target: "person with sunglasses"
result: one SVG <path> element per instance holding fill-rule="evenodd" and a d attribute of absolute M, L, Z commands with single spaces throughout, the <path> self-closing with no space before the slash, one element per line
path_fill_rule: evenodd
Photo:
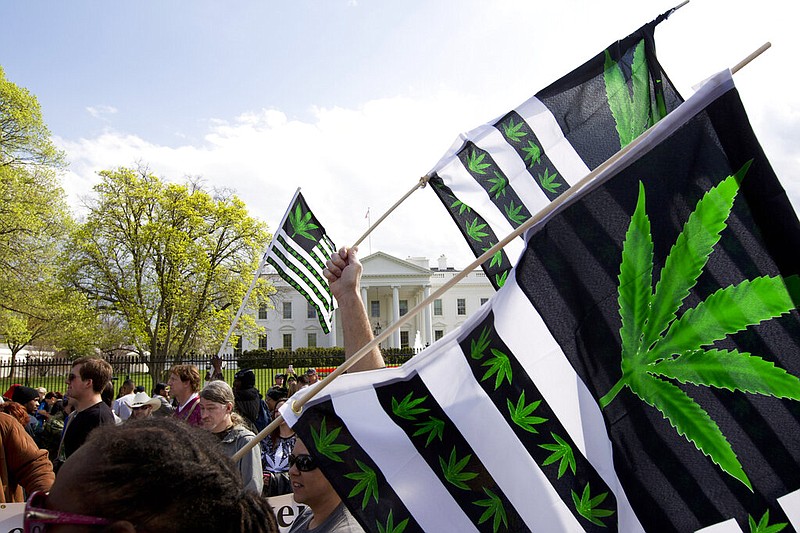
<path fill-rule="evenodd" d="M 90 432 L 99 426 L 107 424 L 114 425 L 115 421 L 113 410 L 102 400 L 102 392 L 111 379 L 113 370 L 110 364 L 105 360 L 94 357 L 83 357 L 75 360 L 66 381 L 67 385 L 67 393 L 75 410 L 65 421 L 65 426 L 55 464 L 56 469 L 84 443 Z"/>
<path fill-rule="evenodd" d="M 289 471 L 295 502 L 308 505 L 293 523 L 289 533 L 344 533 L 349 532 L 356 533 L 364 531 L 346 507 L 328 480 L 319 468 L 303 442 L 298 437 L 295 442 L 294 449 L 288 460 L 290 467 Z"/>
<path fill-rule="evenodd" d="M 320 469 L 300 438 L 296 438 L 293 452 L 289 457 L 289 472 L 295 501 L 308 506 L 293 523 L 290 533 L 336 533 L 364 531 L 346 507 L 340 497 Z M 323 272 L 339 305 L 340 318 L 344 335 L 345 356 L 350 357 L 373 339 L 372 330 L 361 298 L 360 281 L 363 268 L 357 256 L 357 247 L 341 249 L 332 255 Z M 379 349 L 376 347 L 350 368 L 351 372 L 383 368 L 385 363 Z"/>
<path fill-rule="evenodd" d="M 37 490 L 29 497 L 24 514 L 24 533 L 100 531 L 120 533 L 189 533 L 211 531 L 221 533 L 278 533 L 277 522 L 268 504 L 256 494 L 245 489 L 236 467 L 220 451 L 215 439 L 208 433 L 171 418 L 148 418 L 142 420 L 130 419 L 123 425 L 103 426 L 92 433 L 82 447 L 65 462 L 49 494 Z"/>

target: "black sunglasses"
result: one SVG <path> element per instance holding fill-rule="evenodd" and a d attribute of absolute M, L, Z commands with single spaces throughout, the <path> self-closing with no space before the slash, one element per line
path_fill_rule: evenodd
<path fill-rule="evenodd" d="M 303 472 L 307 472 L 315 470 L 318 466 L 312 456 L 308 454 L 300 454 L 298 455 L 290 454 L 288 458 L 288 463 L 290 467 L 296 466 L 299 471 Z"/>

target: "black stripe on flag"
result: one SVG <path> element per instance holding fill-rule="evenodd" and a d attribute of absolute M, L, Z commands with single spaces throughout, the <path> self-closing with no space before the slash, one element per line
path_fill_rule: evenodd
<path fill-rule="evenodd" d="M 308 253 L 311 254 L 313 249 L 323 238 L 326 234 L 325 229 L 313 214 L 301 193 L 298 193 L 294 204 L 290 209 L 287 217 L 281 229 L 285 232 L 287 236 L 295 242 Z"/>
<path fill-rule="evenodd" d="M 515 151 L 525 165 L 526 169 L 546 197 L 551 201 L 569 188 L 569 184 L 558 173 L 547 155 L 542 149 L 542 144 L 536 136 L 532 129 L 516 111 L 511 111 L 493 125 L 503 136 L 506 141 Z"/>
<path fill-rule="evenodd" d="M 385 478 L 379 468 L 353 437 L 344 423 L 336 413 L 332 401 L 314 403 L 313 409 L 308 409 L 293 427 L 325 473 L 327 478 L 353 515 L 366 531 L 403 531 L 407 533 L 415 533 L 423 531 Z"/>
<path fill-rule="evenodd" d="M 475 180 L 486 192 L 490 200 L 505 216 L 511 226 L 515 228 L 532 216 L 510 184 L 508 179 L 500 168 L 495 162 L 489 152 L 480 148 L 468 140 L 457 155 L 464 167 Z M 470 237 L 475 238 L 469 233 Z"/>
<path fill-rule="evenodd" d="M 268 256 L 267 262 L 274 267 L 281 278 L 293 288 L 303 295 L 307 295 L 305 288 L 297 283 L 286 271 L 285 268 L 290 267 L 291 264 L 278 263 L 272 256 Z M 313 298 L 306 297 L 307 302 L 314 307 L 318 315 L 320 325 L 326 335 L 331 330 L 325 319 L 326 311 L 322 309 Z M 279 257 L 283 255 L 273 249 L 273 253 Z"/>
<path fill-rule="evenodd" d="M 421 378 L 415 374 L 409 379 L 385 385 L 376 389 L 380 404 L 393 421 L 404 431 L 419 453 L 453 498 L 479 531 L 494 533 L 498 531 L 528 531 L 522 519 L 455 425 L 440 407 Z M 443 457 L 436 450 L 446 450 Z M 436 447 L 429 446 L 436 441 Z"/>
<path fill-rule="evenodd" d="M 324 303 L 327 310 L 331 311 L 333 307 L 330 301 L 332 296 L 328 286 L 327 280 L 320 274 L 321 271 L 311 264 L 287 242 L 281 234 L 278 234 L 276 238 L 283 248 L 288 251 L 297 262 L 301 263 L 303 269 L 296 267 L 278 250 L 276 253 L 292 271 L 296 273 L 314 292 L 317 297 Z M 320 263 L 317 254 L 319 253 L 316 247 L 308 253 L 315 259 L 315 263 L 324 269 L 325 265 Z M 319 286 L 327 290 L 324 294 L 318 288 Z M 311 274 L 314 279 L 310 279 L 307 274 Z"/>
<path fill-rule="evenodd" d="M 613 446 L 615 467 L 630 502 L 645 530 L 693 531 L 734 517 L 744 531 L 752 518 L 757 524 L 768 510 L 770 524 L 788 522 L 777 499 L 800 488 L 800 400 L 752 392 L 767 383 L 762 366 L 751 380 L 733 390 L 709 383 L 736 383 L 741 376 L 732 365 L 728 370 L 700 370 L 701 358 L 732 352 L 760 358 L 789 374 L 782 389 L 800 397 L 796 380 L 800 373 L 800 293 L 795 290 L 800 267 L 800 224 L 750 128 L 736 90 L 731 90 L 658 146 L 574 204 L 550 219 L 542 230 L 530 236 L 527 248 L 516 268 L 516 280 L 542 318 L 577 373 L 601 404 Z M 663 355 L 638 378 L 665 398 L 700 407 L 706 415 L 718 426 L 753 489 L 734 476 L 735 467 L 722 468 L 674 428 L 677 422 L 684 428 L 688 420 L 667 420 L 660 410 L 644 402 L 628 385 L 615 389 L 636 368 L 622 366 L 620 277 L 623 247 L 643 188 L 652 246 L 652 290 L 657 292 L 669 255 L 672 261 L 695 255 L 694 235 L 681 250 L 672 249 L 687 222 L 707 193 L 752 160 L 718 238 L 707 257 L 707 261 L 668 325 L 670 329 L 685 316 L 683 334 L 702 339 L 707 330 L 738 323 L 777 297 L 745 295 L 744 289 L 732 294 L 730 303 L 712 308 L 712 302 L 735 287 L 752 286 L 756 278 L 782 276 L 794 307 L 777 318 L 765 317 L 682 351 Z M 681 358 L 687 371 L 698 367 L 697 375 L 677 379 L 658 373 Z M 643 311 L 652 318 L 660 309 L 654 303 Z M 697 308 L 707 308 L 711 314 L 702 322 Z M 585 229 L 596 228 L 587 238 Z"/>
<path fill-rule="evenodd" d="M 458 227 L 476 257 L 482 254 L 496 244 L 499 240 L 491 227 L 477 212 L 473 212 L 472 208 L 459 200 L 438 176 L 434 175 L 429 181 L 433 190 L 445 207 Z M 503 285 L 512 266 L 508 257 L 504 251 L 500 250 L 490 259 L 481 266 L 488 278 L 496 290 Z M 470 236 L 468 230 L 471 226 L 477 232 L 486 234 L 478 240 Z"/>
<path fill-rule="evenodd" d="M 613 531 L 617 529 L 616 498 L 605 482 L 582 454 L 541 394 L 535 384 L 497 333 L 494 326 L 494 315 L 491 311 L 483 320 L 459 339 L 459 344 L 476 380 L 481 386 L 558 493 L 563 501 L 586 531 Z M 596 498 L 605 495 L 597 505 L 591 521 L 580 513 L 574 503 L 574 499 L 582 496 L 588 485 L 590 495 Z"/>

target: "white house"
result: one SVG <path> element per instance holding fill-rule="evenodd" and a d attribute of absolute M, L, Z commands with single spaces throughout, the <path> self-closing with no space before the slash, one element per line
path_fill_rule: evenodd
<path fill-rule="evenodd" d="M 377 252 L 361 259 L 364 269 L 361 282 L 361 295 L 373 330 L 376 334 L 412 309 L 459 272 L 447 266 L 446 257 L 440 256 L 435 267 L 430 267 L 428 258 L 409 258 L 403 260 L 382 252 Z M 262 308 L 258 313 L 257 322 L 266 329 L 256 344 L 245 339 L 242 344 L 242 349 L 269 348 L 329 347 L 341 346 L 342 328 L 338 318 L 338 313 L 334 313 L 334 331 L 326 335 L 320 326 L 315 311 L 300 294 L 283 281 L 273 270 L 265 273 L 278 291 L 273 297 L 274 309 Z M 422 345 L 428 345 L 458 327 L 495 293 L 483 271 L 474 271 L 412 318 L 383 343 L 384 347 L 413 347 L 416 341 Z"/>

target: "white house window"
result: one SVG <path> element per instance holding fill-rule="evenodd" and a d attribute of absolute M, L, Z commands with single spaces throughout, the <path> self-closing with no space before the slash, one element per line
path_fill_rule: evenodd
<path fill-rule="evenodd" d="M 457 315 L 461 316 L 466 315 L 466 299 L 462 298 L 458 298 L 457 301 Z"/>
<path fill-rule="evenodd" d="M 264 320 L 268 318 L 267 315 L 267 306 L 262 304 L 259 308 L 258 313 L 258 317 L 259 319 Z"/>
<path fill-rule="evenodd" d="M 405 348 L 409 347 L 409 332 L 407 331 L 401 331 L 400 334 L 400 344 L 401 348 Z"/>
<path fill-rule="evenodd" d="M 435 299 L 433 303 L 433 311 L 435 316 L 441 316 L 443 315 L 443 311 L 442 300 L 440 299 Z"/>
<path fill-rule="evenodd" d="M 488 298 L 481 298 L 480 300 L 480 304 L 483 305 L 488 302 Z"/>
<path fill-rule="evenodd" d="M 316 347 L 317 347 L 317 334 L 315 333 L 308 333 L 307 336 L 307 347 L 311 348 Z"/>
<path fill-rule="evenodd" d="M 374 318 L 379 318 L 380 316 L 380 301 L 376 300 L 374 300 L 370 302 L 370 316 Z"/>
<path fill-rule="evenodd" d="M 444 331 L 442 330 L 435 330 L 434 333 L 434 340 L 437 341 L 441 339 L 444 335 Z"/>
<path fill-rule="evenodd" d="M 283 348 L 287 350 L 292 350 L 292 334 L 290 333 L 286 333 L 282 335 L 283 344 Z"/>
<path fill-rule="evenodd" d="M 317 318 L 317 312 L 315 307 L 310 303 L 308 303 L 307 306 L 307 318 L 312 319 Z"/>
<path fill-rule="evenodd" d="M 286 319 L 291 319 L 292 317 L 292 302 L 290 301 L 285 301 L 282 306 L 283 314 L 283 318 Z"/>
<path fill-rule="evenodd" d="M 258 348 L 261 349 L 267 349 L 268 345 L 268 336 L 266 335 L 260 335 L 258 339 Z"/>
<path fill-rule="evenodd" d="M 399 315 L 402 316 L 406 315 L 408 312 L 408 300 L 399 300 Z"/>

